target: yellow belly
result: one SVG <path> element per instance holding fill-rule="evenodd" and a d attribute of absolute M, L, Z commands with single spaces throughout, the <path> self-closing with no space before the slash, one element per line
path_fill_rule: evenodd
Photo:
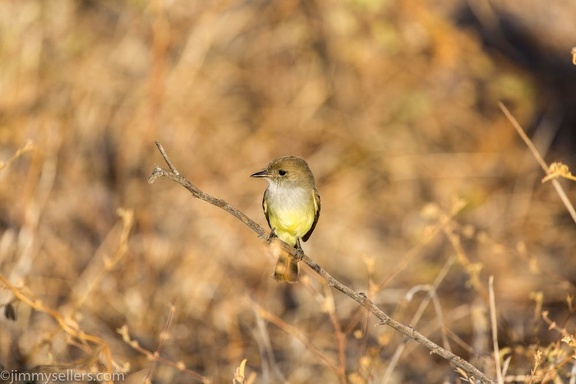
<path fill-rule="evenodd" d="M 283 241 L 293 246 L 297 244 L 297 239 L 301 238 L 309 231 L 313 224 L 314 220 L 314 212 L 310 210 L 281 209 L 281 210 L 270 211 L 268 217 L 270 225 L 275 231 L 276 235 Z"/>

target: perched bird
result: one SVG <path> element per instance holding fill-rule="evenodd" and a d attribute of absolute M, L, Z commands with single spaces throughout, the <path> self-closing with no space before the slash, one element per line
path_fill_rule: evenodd
<path fill-rule="evenodd" d="M 319 195 L 315 185 L 314 177 L 306 161 L 296 156 L 285 156 L 273 160 L 264 170 L 254 173 L 250 177 L 265 178 L 269 184 L 264 193 L 262 205 L 268 223 L 272 231 L 271 236 L 275 236 L 289 245 L 301 249 L 300 240 L 307 241 L 315 228 L 319 217 L 321 205 Z M 280 252 L 274 273 L 274 278 L 279 281 L 294 283 L 298 280 L 299 269 L 297 261 L 285 252 Z"/>

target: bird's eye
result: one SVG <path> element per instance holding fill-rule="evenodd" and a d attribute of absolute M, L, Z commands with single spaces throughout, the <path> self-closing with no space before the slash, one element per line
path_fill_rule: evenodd
<path fill-rule="evenodd" d="M 284 176 L 288 173 L 286 171 L 281 169 L 281 170 L 278 171 L 278 172 L 280 176 Z"/>

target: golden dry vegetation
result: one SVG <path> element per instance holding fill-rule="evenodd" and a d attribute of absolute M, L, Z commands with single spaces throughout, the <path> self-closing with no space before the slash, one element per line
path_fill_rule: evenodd
<path fill-rule="evenodd" d="M 533 79 L 510 64 L 488 55 L 472 32 L 457 28 L 440 4 L 414 1 L 213 1 L 0 1 L 0 221 L 1 301 L 6 314 L 0 321 L 0 363 L 7 370 L 53 372 L 124 372 L 124 382 L 186 383 L 197 382 L 230 383 L 235 375 L 238 383 L 435 383 L 460 381 L 451 365 L 385 327 L 347 297 L 330 289 L 307 267 L 298 284 L 280 285 L 271 278 L 274 263 L 264 241 L 226 212 L 195 199 L 180 186 L 163 178 L 150 185 L 146 181 L 155 165 L 164 165 L 153 141 L 160 140 L 177 168 L 203 191 L 224 199 L 265 226 L 260 204 L 265 183 L 247 177 L 279 155 L 294 154 L 306 158 L 316 176 L 323 206 L 319 224 L 303 250 L 337 279 L 368 296 L 383 310 L 464 358 L 491 377 L 496 377 L 489 308 L 489 276 L 493 276 L 500 363 L 507 381 L 566 383 L 575 377 L 573 294 L 576 273 L 574 223 L 551 184 L 539 182 L 545 175 L 497 105 L 502 100 L 522 125 L 530 124 L 539 90 Z M 562 154 L 544 149 L 547 162 L 562 161 Z M 574 201 L 575 182 L 563 181 L 569 200 Z M 420 319 L 414 318 L 425 302 Z"/>

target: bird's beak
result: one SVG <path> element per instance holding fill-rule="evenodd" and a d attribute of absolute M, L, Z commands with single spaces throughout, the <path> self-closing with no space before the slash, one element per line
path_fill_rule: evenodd
<path fill-rule="evenodd" d="M 266 169 L 262 170 L 258 172 L 254 173 L 253 174 L 249 176 L 251 177 L 260 178 L 264 178 L 269 176 L 269 175 Z"/>

